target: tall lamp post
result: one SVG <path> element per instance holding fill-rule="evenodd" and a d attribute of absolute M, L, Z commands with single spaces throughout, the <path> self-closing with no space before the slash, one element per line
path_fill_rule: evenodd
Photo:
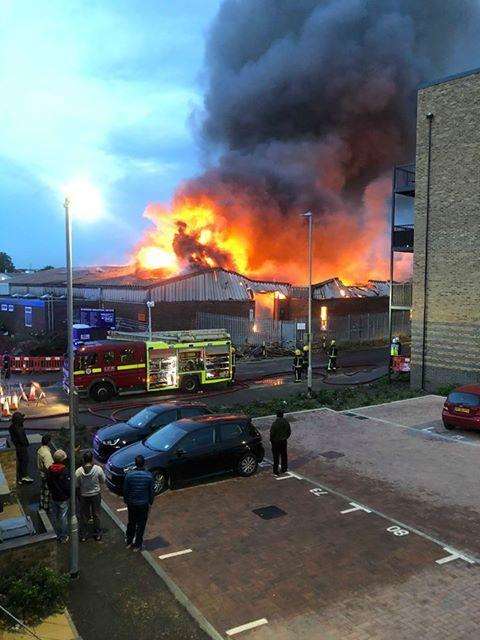
<path fill-rule="evenodd" d="M 152 309 L 155 305 L 155 302 L 149 299 L 146 303 L 148 310 L 148 322 L 149 340 L 152 341 Z"/>
<path fill-rule="evenodd" d="M 71 209 L 69 199 L 65 198 L 64 204 L 65 212 L 66 240 L 67 297 L 67 322 L 69 377 L 69 432 L 70 436 L 69 447 L 70 479 L 70 504 L 69 519 L 70 539 L 69 572 L 72 577 L 76 577 L 78 573 L 78 519 L 76 513 L 75 441 L 75 398 L 76 394 L 74 378 L 74 355 L 73 332 L 73 279 L 72 256 L 72 230 Z"/>
<path fill-rule="evenodd" d="M 307 394 L 310 399 L 312 396 L 312 237 L 313 215 L 311 211 L 308 211 L 302 215 L 308 219 L 308 267 L 309 277 L 308 300 L 308 357 L 307 380 Z"/>
<path fill-rule="evenodd" d="M 79 572 L 78 547 L 78 520 L 76 512 L 75 442 L 76 399 L 77 395 L 75 387 L 74 368 L 73 319 L 74 315 L 73 292 L 72 232 L 72 217 L 79 218 L 83 221 L 90 221 L 98 218 L 102 215 L 103 205 L 101 195 L 87 179 L 77 179 L 62 187 L 66 196 L 64 200 L 66 239 L 67 300 L 67 331 L 68 353 L 69 417 L 69 434 L 70 498 L 69 521 L 70 544 L 69 555 L 69 572 L 72 577 L 76 577 Z"/>

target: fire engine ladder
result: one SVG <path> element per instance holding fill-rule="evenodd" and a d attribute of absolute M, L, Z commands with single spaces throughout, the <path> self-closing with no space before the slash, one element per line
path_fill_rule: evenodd
<path fill-rule="evenodd" d="M 212 341 L 223 340 L 230 340 L 230 334 L 224 329 L 200 329 L 198 330 L 164 331 L 152 332 L 151 341 L 165 342 L 170 344 L 177 343 L 188 343 Z M 141 341 L 149 341 L 150 337 L 148 332 L 128 332 L 110 331 L 108 335 L 108 339 L 118 340 Z"/>

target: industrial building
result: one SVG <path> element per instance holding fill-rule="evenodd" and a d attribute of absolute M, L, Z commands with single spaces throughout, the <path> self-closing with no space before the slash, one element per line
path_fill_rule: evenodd
<path fill-rule="evenodd" d="M 412 329 L 412 386 L 433 390 L 444 384 L 478 382 L 480 373 L 480 256 L 478 241 L 480 228 L 479 207 L 480 92 L 480 68 L 423 85 L 418 92 L 416 169 L 415 174 L 415 236 Z"/>

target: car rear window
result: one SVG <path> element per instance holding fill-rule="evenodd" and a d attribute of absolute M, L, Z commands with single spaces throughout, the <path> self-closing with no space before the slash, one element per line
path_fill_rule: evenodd
<path fill-rule="evenodd" d="M 228 423 L 219 424 L 220 440 L 223 442 L 230 442 L 242 440 L 244 437 L 243 425 L 236 423 Z"/>
<path fill-rule="evenodd" d="M 447 398 L 447 402 L 453 404 L 457 404 L 472 407 L 480 407 L 480 396 L 472 393 L 460 392 L 451 392 Z"/>

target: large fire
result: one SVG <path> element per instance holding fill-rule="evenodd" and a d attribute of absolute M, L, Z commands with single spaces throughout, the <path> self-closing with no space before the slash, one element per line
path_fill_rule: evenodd
<path fill-rule="evenodd" d="M 199 268 L 222 267 L 255 278 L 272 279 L 304 284 L 307 278 L 307 232 L 305 222 L 297 212 L 281 213 L 273 206 L 260 210 L 252 206 L 251 198 L 240 192 L 227 201 L 220 198 L 216 200 L 203 195 L 192 197 L 178 192 L 171 207 L 149 204 L 144 215 L 154 224 L 154 229 L 148 231 L 133 255 L 138 273 L 147 276 L 169 277 Z M 360 210 L 355 211 L 335 210 L 316 217 L 314 229 L 314 281 L 338 276 L 346 283 L 356 283 L 374 279 L 385 279 L 388 275 L 388 240 L 386 216 L 386 201 L 390 187 L 388 178 L 373 182 L 366 190 Z M 408 264 L 403 270 L 407 276 Z"/>

